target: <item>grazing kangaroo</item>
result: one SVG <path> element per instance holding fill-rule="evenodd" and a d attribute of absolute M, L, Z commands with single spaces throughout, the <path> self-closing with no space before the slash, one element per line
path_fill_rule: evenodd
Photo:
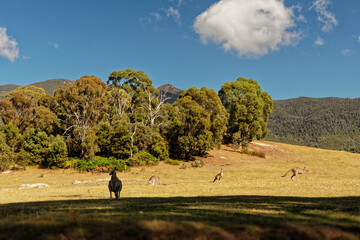
<path fill-rule="evenodd" d="M 111 180 L 109 182 L 108 186 L 110 194 L 110 201 L 112 198 L 112 192 L 114 192 L 116 199 L 120 199 L 120 193 L 122 189 L 122 184 L 121 180 L 117 178 L 116 173 L 116 167 L 114 167 L 114 168 L 110 173 L 109 175 L 111 175 Z"/>
<path fill-rule="evenodd" d="M 157 177 L 157 176 L 153 176 L 149 178 L 151 179 L 148 180 L 148 185 L 153 184 L 151 185 L 155 185 L 155 181 L 157 181 L 161 184 L 160 178 Z"/>
<path fill-rule="evenodd" d="M 304 169 L 303 169 L 296 167 L 294 168 L 293 168 L 287 171 L 285 175 L 284 175 L 280 177 L 284 177 L 290 172 L 294 173 L 293 174 L 291 177 L 291 179 L 295 181 L 294 177 L 298 174 L 303 174 L 307 171 L 308 171 L 305 166 Z"/>
<path fill-rule="evenodd" d="M 223 170 L 221 167 L 221 172 L 216 175 L 214 181 L 212 182 L 215 182 L 217 180 L 219 183 L 220 181 L 223 176 Z"/>

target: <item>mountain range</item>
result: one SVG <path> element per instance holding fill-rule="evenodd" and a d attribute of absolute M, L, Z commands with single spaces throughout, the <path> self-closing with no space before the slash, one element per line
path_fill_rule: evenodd
<path fill-rule="evenodd" d="M 274 100 L 274 110 L 269 119 L 268 124 L 268 133 L 266 140 L 321 148 L 328 149 L 341 150 L 353 152 L 360 152 L 360 98 L 355 99 L 330 97 L 326 98 L 318 98 L 301 97 L 297 98 L 284 100 Z M 56 87 L 73 81 L 66 79 L 52 79 L 50 80 L 33 83 L 28 85 L 44 88 L 47 93 L 52 95 Z M 174 103 L 183 90 L 177 88 L 169 84 L 165 84 L 157 88 L 168 98 L 166 103 Z M 0 95 L 15 89 L 20 85 L 8 84 L 6 85 L 0 85 Z"/>

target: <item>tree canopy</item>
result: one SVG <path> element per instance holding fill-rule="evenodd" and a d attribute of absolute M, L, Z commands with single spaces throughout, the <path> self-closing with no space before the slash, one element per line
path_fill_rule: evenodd
<path fill-rule="evenodd" d="M 261 138 L 266 136 L 266 125 L 269 115 L 273 109 L 273 105 L 271 97 L 266 92 L 262 92 L 258 83 L 254 80 L 241 77 L 233 82 L 226 82 L 221 88 L 219 92 L 219 96 L 225 108 L 229 114 L 227 137 L 227 142 L 232 142 L 235 147 L 240 146 L 245 146 L 255 138 Z"/>
<path fill-rule="evenodd" d="M 203 87 L 200 90 L 194 87 L 192 87 L 181 94 L 175 104 L 175 106 L 179 108 L 179 114 L 174 119 L 169 134 L 170 144 L 170 148 L 175 157 L 189 159 L 194 156 L 201 155 L 205 155 L 208 150 L 214 147 L 219 147 L 222 141 L 223 135 L 226 130 L 227 113 L 218 96 L 214 90 Z"/>
<path fill-rule="evenodd" d="M 113 164 L 121 169 L 134 165 L 150 164 L 160 160 L 165 160 L 169 157 L 190 160 L 197 156 L 205 156 L 213 147 L 220 147 L 223 142 L 231 142 L 236 146 L 240 145 L 244 146 L 254 138 L 261 138 L 267 135 L 266 124 L 273 107 L 271 98 L 266 92 L 262 92 L 257 82 L 251 79 L 239 78 L 235 82 L 225 83 L 218 94 L 212 89 L 192 87 L 182 93 L 173 104 L 167 103 L 166 91 L 161 92 L 152 85 L 152 80 L 143 72 L 130 69 L 111 72 L 106 85 L 99 77 L 85 75 L 77 80 L 57 88 L 53 96 L 46 94 L 43 89 L 35 87 L 21 87 L 4 95 L 0 102 L 0 147 L 3 152 L 0 158 L 0 170 L 14 163 L 24 166 L 30 164 L 51 168 L 68 166 L 74 157 L 79 158 L 78 168 L 98 167 L 109 169 L 108 164 Z M 7 156 L 10 160 L 5 162 Z"/>
<path fill-rule="evenodd" d="M 57 111 L 58 116 L 63 124 L 62 128 L 66 136 L 68 141 L 72 143 L 71 146 L 70 153 L 82 157 L 90 158 L 94 156 L 97 149 L 95 142 L 96 129 L 99 123 L 104 120 L 108 107 L 108 98 L 107 85 L 98 78 L 94 76 L 84 76 L 74 82 L 67 84 L 55 91 L 54 96 L 59 105 Z"/>

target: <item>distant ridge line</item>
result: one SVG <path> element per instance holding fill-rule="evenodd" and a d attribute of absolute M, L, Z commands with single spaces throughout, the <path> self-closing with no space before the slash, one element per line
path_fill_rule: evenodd
<path fill-rule="evenodd" d="M 25 85 L 10 84 L 0 85 L 0 95 L 6 94 L 8 92 L 12 91 L 21 86 L 35 86 L 41 88 L 43 88 L 47 94 L 53 95 L 54 92 L 56 88 L 63 85 L 68 83 L 73 82 L 72 80 L 59 78 L 60 79 L 51 79 L 43 81 L 36 82 Z"/>

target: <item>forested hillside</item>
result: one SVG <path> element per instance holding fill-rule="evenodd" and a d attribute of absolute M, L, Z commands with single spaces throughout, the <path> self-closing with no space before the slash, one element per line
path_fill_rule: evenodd
<path fill-rule="evenodd" d="M 300 98 L 284 100 L 274 100 L 274 110 L 270 117 L 268 124 L 268 136 L 265 138 L 268 140 L 301 145 L 330 149 L 342 150 L 354 152 L 360 152 L 360 98 L 355 99 L 335 98 L 314 98 L 300 97 Z"/>

